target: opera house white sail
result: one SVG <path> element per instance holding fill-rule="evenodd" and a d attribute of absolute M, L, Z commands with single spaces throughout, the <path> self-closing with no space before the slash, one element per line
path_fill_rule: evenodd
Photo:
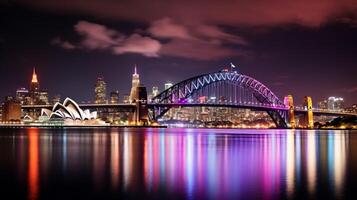
<path fill-rule="evenodd" d="M 100 120 L 96 120 L 97 118 L 97 112 L 90 112 L 87 108 L 86 110 L 82 110 L 75 101 L 69 98 L 66 98 L 62 104 L 61 103 L 57 103 L 53 106 L 52 110 L 46 109 L 42 109 L 41 112 L 41 118 L 43 119 L 47 119 L 48 122 L 62 120 L 67 124 L 74 124 L 79 125 L 77 124 L 90 125 L 103 124 L 104 122 Z"/>

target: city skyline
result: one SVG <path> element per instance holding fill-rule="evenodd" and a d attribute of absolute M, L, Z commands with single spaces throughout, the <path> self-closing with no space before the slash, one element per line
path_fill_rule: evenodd
<path fill-rule="evenodd" d="M 289 94 L 293 95 L 296 103 L 302 103 L 305 95 L 313 96 L 314 104 L 331 96 L 343 97 L 347 106 L 356 103 L 357 95 L 356 89 L 357 61 L 353 52 L 357 52 L 356 28 L 352 8 L 347 10 L 348 3 L 333 2 L 345 9 L 337 10 L 322 3 L 312 9 L 316 14 L 290 2 L 281 5 L 283 10 L 292 6 L 297 8 L 284 16 L 264 16 L 266 20 L 246 18 L 246 22 L 240 20 L 232 24 L 232 20 L 243 16 L 229 15 L 229 19 L 213 20 L 206 12 L 209 8 L 202 6 L 203 14 L 194 22 L 187 21 L 179 12 L 169 15 L 165 9 L 158 11 L 153 18 L 150 8 L 139 17 L 123 13 L 123 16 L 106 16 L 84 9 L 82 1 L 78 1 L 78 7 L 70 8 L 62 3 L 23 3 L 19 1 L 15 3 L 1 3 L 0 9 L 5 17 L 0 21 L 7 28 L 0 31 L 0 71 L 3 76 L 0 82 L 0 92 L 3 96 L 12 94 L 17 88 L 24 87 L 28 88 L 29 75 L 35 66 L 43 89 L 49 91 L 51 95 L 59 94 L 76 98 L 79 101 L 88 101 L 94 98 L 92 88 L 98 76 L 104 77 L 108 85 L 107 92 L 118 90 L 120 94 L 130 94 L 132 67 L 138 65 L 138 71 L 142 74 L 141 81 L 148 89 L 158 85 L 162 92 L 164 83 L 169 80 L 175 83 L 190 77 L 209 72 L 219 71 L 233 62 L 241 72 L 256 78 L 273 90 L 281 98 Z M 135 11 L 140 11 L 140 4 L 123 3 L 122 7 Z M 250 7 L 257 2 L 253 1 L 245 6 Z M 102 6 L 110 5 L 108 1 L 103 1 Z M 229 7 L 229 3 L 222 3 L 223 8 Z M 164 2 L 158 3 L 170 10 Z M 152 44 L 156 44 L 157 48 L 152 48 Z M 267 12 L 274 6 L 273 2 Z M 195 30 L 193 24 L 200 28 Z M 58 82 L 66 78 L 66 82 Z M 324 11 L 323 6 L 329 8 Z M 210 2 L 206 5 L 215 5 Z M 58 10 L 52 10 L 57 6 Z"/>
<path fill-rule="evenodd" d="M 108 91 L 107 88 L 107 84 L 103 76 L 98 76 L 94 85 L 94 90 L 92 95 L 92 99 L 86 100 L 82 100 L 82 102 L 90 102 L 104 104 L 111 103 L 112 95 L 115 93 L 117 93 L 117 101 L 127 103 L 126 98 L 127 96 L 130 103 L 131 93 L 135 93 L 134 88 L 140 85 L 147 86 L 140 82 L 139 74 L 137 71 L 137 65 L 135 64 L 133 69 L 134 73 L 132 75 L 132 82 L 131 87 L 128 92 L 120 92 L 116 89 Z M 357 104 L 353 103 L 350 105 L 346 105 L 345 100 L 341 97 L 330 96 L 328 97 L 323 97 L 322 99 L 314 100 L 313 103 L 314 107 L 323 109 L 327 109 L 327 101 L 330 101 L 331 98 L 335 100 L 339 100 L 343 103 L 337 108 L 340 109 L 345 108 L 349 108 Z M 33 68 L 32 73 L 31 80 L 28 91 L 26 87 L 21 87 L 17 88 L 15 95 L 11 94 L 4 96 L 5 97 L 11 96 L 16 98 L 21 101 L 23 99 L 18 99 L 17 94 L 18 91 L 21 92 L 25 89 L 31 95 L 32 91 L 31 87 L 35 87 L 33 85 L 35 82 L 37 90 L 41 89 L 43 88 L 39 88 L 39 82 L 37 77 L 36 68 Z M 167 89 L 175 84 L 170 81 L 165 81 L 162 86 L 154 85 L 150 88 L 148 88 L 148 98 L 149 100 L 154 97 L 152 94 L 153 91 L 157 96 L 162 91 Z M 55 93 L 49 95 L 48 91 L 44 91 L 47 99 L 46 103 L 47 102 L 51 102 L 50 99 L 52 98 L 54 100 L 61 97 L 61 94 Z M 297 105 L 300 106 L 303 104 L 303 101 L 299 102 L 297 99 Z M 229 70 L 229 67 L 221 69 L 224 70 Z M 333 110 L 330 104 L 329 109 Z M 58 102 L 57 100 L 53 102 Z M 326 106 L 321 104 L 326 104 Z M 39 94 L 41 95 L 41 91 Z M 159 89 L 162 88 L 162 90 Z"/>

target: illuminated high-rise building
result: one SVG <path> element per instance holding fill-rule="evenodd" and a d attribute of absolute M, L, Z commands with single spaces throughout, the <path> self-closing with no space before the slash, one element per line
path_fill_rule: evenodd
<path fill-rule="evenodd" d="M 31 81 L 30 88 L 30 92 L 31 102 L 32 100 L 31 104 L 37 104 L 39 97 L 40 88 L 39 83 L 35 69 L 34 67 L 33 69 L 32 79 Z"/>
<path fill-rule="evenodd" d="M 103 77 L 98 77 L 95 85 L 95 103 L 98 104 L 102 104 L 106 103 L 106 84 Z"/>
<path fill-rule="evenodd" d="M 329 97 L 327 101 L 327 106 L 329 110 L 341 110 L 343 109 L 343 105 L 344 101 L 343 98 L 339 97 Z"/>
<path fill-rule="evenodd" d="M 138 98 L 137 94 L 139 94 L 136 91 L 138 86 L 140 85 L 140 77 L 138 73 L 137 72 L 137 68 L 135 64 L 134 70 L 134 74 L 132 76 L 132 84 L 129 100 L 131 103 L 136 101 Z"/>

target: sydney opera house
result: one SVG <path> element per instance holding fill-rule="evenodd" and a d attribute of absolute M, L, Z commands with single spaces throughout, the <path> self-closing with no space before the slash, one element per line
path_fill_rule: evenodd
<path fill-rule="evenodd" d="M 53 106 L 52 110 L 46 109 L 45 108 L 41 110 L 41 115 L 39 119 L 43 123 L 63 125 L 105 125 L 105 122 L 99 119 L 97 119 L 97 112 L 90 112 L 88 109 L 84 110 L 81 109 L 76 102 L 69 98 L 66 98 L 63 103 L 57 103 Z"/>

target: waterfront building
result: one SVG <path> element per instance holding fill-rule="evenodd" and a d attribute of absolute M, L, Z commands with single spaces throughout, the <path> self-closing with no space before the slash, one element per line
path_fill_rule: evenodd
<path fill-rule="evenodd" d="M 22 116 L 21 109 L 21 105 L 20 101 L 17 100 L 10 96 L 6 97 L 4 102 L 2 106 L 2 121 L 4 122 L 15 121 L 19 122 L 21 119 L 21 114 Z"/>
<path fill-rule="evenodd" d="M 138 98 L 137 94 L 139 93 L 136 90 L 138 86 L 139 88 L 140 82 L 140 77 L 138 73 L 137 72 L 137 68 L 135 64 L 134 70 L 134 74 L 132 76 L 132 84 L 129 100 L 130 104 L 131 103 L 135 102 Z"/>
<path fill-rule="evenodd" d="M 105 123 L 101 120 L 97 119 L 97 111 L 91 112 L 88 109 L 84 110 L 81 109 L 76 102 L 69 98 L 66 98 L 63 103 L 56 103 L 51 110 L 49 109 L 45 109 L 45 108 L 41 110 L 41 114 L 39 120 L 40 122 L 55 125 L 87 125 L 85 126 L 92 125 L 105 125 Z"/>
<path fill-rule="evenodd" d="M 110 94 L 110 103 L 113 104 L 118 104 L 119 102 L 119 91 L 115 90 L 117 91 L 112 91 Z"/>
<path fill-rule="evenodd" d="M 333 97 L 333 96 L 328 98 L 327 103 L 328 105 L 327 106 L 329 110 L 333 110 L 338 111 L 343 109 L 343 106 L 344 102 L 343 98 L 339 97 Z"/>
<path fill-rule="evenodd" d="M 16 100 L 17 100 L 22 104 L 28 104 L 26 97 L 30 96 L 29 95 L 29 91 L 25 88 L 18 88 L 16 91 Z"/>
<path fill-rule="evenodd" d="M 105 104 L 106 102 L 106 84 L 103 77 L 98 77 L 96 82 L 94 91 L 95 93 L 95 104 Z"/>

